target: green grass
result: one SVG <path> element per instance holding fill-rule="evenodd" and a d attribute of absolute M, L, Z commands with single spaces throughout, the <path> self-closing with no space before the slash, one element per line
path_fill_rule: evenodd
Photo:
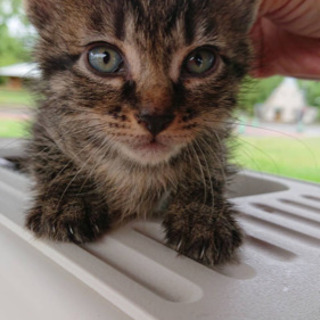
<path fill-rule="evenodd" d="M 33 106 L 34 104 L 32 97 L 32 95 L 27 91 L 22 89 L 20 90 L 14 90 L 3 87 L 0 87 L 0 105 L 13 107 L 16 106 Z"/>
<path fill-rule="evenodd" d="M 26 137 L 28 134 L 28 122 L 23 120 L 6 120 L 0 119 L 0 138 L 19 138 Z"/>
<path fill-rule="evenodd" d="M 293 138 L 265 137 L 238 137 L 238 145 L 235 149 L 234 154 L 234 162 L 246 168 L 294 178 L 316 182 L 320 182 L 320 138 L 305 138 L 297 139 Z"/>

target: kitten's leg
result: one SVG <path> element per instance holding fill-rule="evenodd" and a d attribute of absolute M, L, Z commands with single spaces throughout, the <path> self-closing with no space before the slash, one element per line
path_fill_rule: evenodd
<path fill-rule="evenodd" d="M 79 194 L 67 192 L 63 194 L 65 187 L 56 189 L 45 192 L 42 192 L 36 196 L 33 207 L 27 212 L 26 226 L 35 233 L 36 237 L 43 237 L 59 241 L 82 243 L 94 240 L 104 233 L 109 226 L 107 206 L 99 199 L 97 195 L 91 194 Z"/>
<path fill-rule="evenodd" d="M 163 223 L 166 230 L 167 243 L 178 252 L 202 263 L 209 265 L 223 264 L 230 261 L 234 258 L 236 249 L 242 244 L 242 233 L 233 216 L 236 212 L 228 202 L 219 194 L 215 194 L 214 205 L 210 205 L 202 201 L 197 197 L 190 196 L 190 194 L 203 194 L 203 190 L 195 190 L 196 191 L 184 195 L 180 195 L 179 199 L 175 199 L 167 212 Z"/>
<path fill-rule="evenodd" d="M 102 196 L 97 193 L 94 182 L 83 173 L 66 157 L 57 148 L 53 142 L 40 136 L 30 147 L 30 162 L 29 169 L 33 176 L 36 182 L 34 189 L 35 195 L 32 208 L 27 213 L 26 222 L 26 226 L 38 236 L 60 241 L 69 241 L 81 243 L 93 240 L 97 238 L 106 231 L 109 226 L 109 219 L 108 208 L 106 203 Z"/>

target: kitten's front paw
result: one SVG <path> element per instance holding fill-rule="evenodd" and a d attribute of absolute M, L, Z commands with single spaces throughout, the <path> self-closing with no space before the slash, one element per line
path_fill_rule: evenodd
<path fill-rule="evenodd" d="M 236 249 L 242 244 L 242 232 L 231 216 L 231 212 L 212 213 L 213 209 L 203 205 L 192 204 L 182 209 L 183 212 L 175 211 L 179 208 L 173 208 L 164 221 L 164 225 L 166 229 L 167 241 L 170 246 L 178 252 L 204 264 L 212 266 L 225 263 L 231 261 L 234 257 Z"/>
<path fill-rule="evenodd" d="M 105 232 L 108 227 L 108 217 L 106 208 L 101 209 L 91 205 L 86 199 L 79 197 L 64 197 L 62 200 L 58 198 L 46 198 L 38 199 L 34 207 L 27 213 L 26 225 L 30 230 L 34 232 L 37 237 L 43 237 L 58 241 L 81 243 L 92 241 L 96 239 Z"/>

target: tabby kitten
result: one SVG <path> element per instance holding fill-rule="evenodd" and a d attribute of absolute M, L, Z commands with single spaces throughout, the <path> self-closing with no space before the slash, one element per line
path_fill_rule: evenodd
<path fill-rule="evenodd" d="M 31 170 L 36 183 L 33 207 L 28 212 L 26 224 L 38 237 L 46 237 L 55 240 L 82 243 L 96 239 L 112 228 L 130 219 L 158 215 L 162 215 L 167 244 L 182 254 L 209 265 L 223 263 L 231 260 L 242 241 L 241 231 L 233 217 L 236 211 L 224 196 L 226 179 L 230 173 L 226 161 L 226 140 L 230 130 L 226 124 L 235 105 L 240 81 L 248 71 L 251 56 L 248 35 L 255 11 L 257 0 L 47 0 L 26 0 L 27 13 L 41 36 L 35 54 L 42 70 L 42 78 L 39 84 L 44 101 L 40 105 L 29 149 Z"/>

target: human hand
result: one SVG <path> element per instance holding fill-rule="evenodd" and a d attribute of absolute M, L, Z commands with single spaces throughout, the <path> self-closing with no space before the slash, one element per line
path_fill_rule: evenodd
<path fill-rule="evenodd" d="M 258 13 L 258 17 L 252 29 L 251 34 L 254 46 L 255 54 L 255 58 L 252 75 L 256 77 L 265 77 L 277 74 L 308 79 L 320 79 L 320 0 L 262 0 Z"/>

